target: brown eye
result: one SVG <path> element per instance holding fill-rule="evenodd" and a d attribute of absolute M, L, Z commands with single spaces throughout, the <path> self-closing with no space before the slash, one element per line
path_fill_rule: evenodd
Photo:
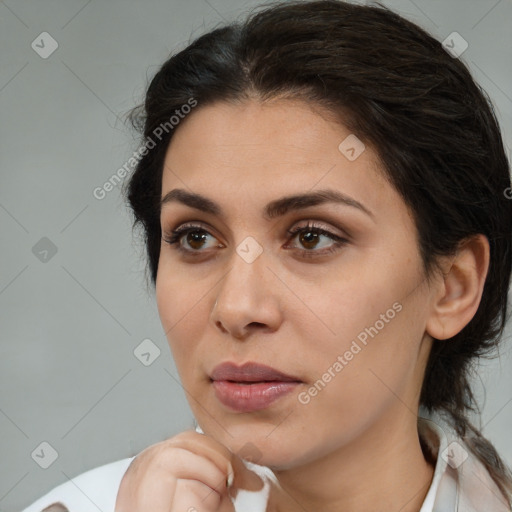
<path fill-rule="evenodd" d="M 205 231 L 201 230 L 192 230 L 185 233 L 184 237 L 187 243 L 195 250 L 201 249 L 207 239 L 207 235 Z"/>
<path fill-rule="evenodd" d="M 302 245 L 307 249 L 314 249 L 318 243 L 321 236 L 318 232 L 314 232 L 313 230 L 305 230 L 299 233 L 299 240 Z"/>
<path fill-rule="evenodd" d="M 299 251 L 303 257 L 309 257 L 322 256 L 335 251 L 348 243 L 348 240 L 320 227 L 308 224 L 305 226 L 300 226 L 291 230 L 287 231 L 293 238 L 297 238 L 298 242 L 305 249 L 295 246 Z M 326 246 L 320 246 L 323 237 L 329 239 L 334 242 Z M 324 250 L 318 250 L 319 247 Z"/>
<path fill-rule="evenodd" d="M 184 225 L 170 232 L 163 240 L 170 245 L 176 245 L 176 250 L 195 256 L 206 252 L 208 239 L 210 236 L 213 240 L 217 240 L 209 232 L 200 226 L 194 225 Z M 223 247 L 220 243 L 210 245 L 210 248 L 217 247 Z"/>

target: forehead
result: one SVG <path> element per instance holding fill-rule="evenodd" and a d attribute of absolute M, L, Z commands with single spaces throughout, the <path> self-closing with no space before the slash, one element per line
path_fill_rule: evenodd
<path fill-rule="evenodd" d="M 168 157 L 172 159 L 184 158 L 183 151 L 187 151 L 186 159 L 191 163 L 206 156 L 206 151 L 213 151 L 212 157 L 236 161 L 236 157 L 242 155 L 251 160 L 246 164 L 264 164 L 268 161 L 275 162 L 278 157 L 283 159 L 282 164 L 305 165 L 321 161 L 331 161 L 339 156 L 339 144 L 351 133 L 343 125 L 322 117 L 313 106 L 302 101 L 287 99 L 264 103 L 254 100 L 249 100 L 239 104 L 220 102 L 197 108 L 178 125 L 168 150 Z M 193 144 L 194 153 L 187 153 Z"/>
<path fill-rule="evenodd" d="M 381 174 L 380 164 L 375 152 L 356 138 L 345 126 L 325 118 L 307 104 L 300 101 L 280 100 L 264 104 L 252 100 L 237 105 L 223 102 L 197 108 L 177 126 L 166 155 L 163 172 L 162 197 L 172 188 L 183 188 L 219 199 L 232 201 L 248 199 L 265 202 L 277 197 L 318 189 L 333 188 L 364 203 L 373 211 L 392 206 L 400 199 Z M 355 160 L 352 153 L 346 153 L 347 144 L 357 151 Z"/>

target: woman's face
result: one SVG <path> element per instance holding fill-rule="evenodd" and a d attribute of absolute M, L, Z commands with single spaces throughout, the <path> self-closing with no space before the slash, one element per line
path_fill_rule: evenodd
<path fill-rule="evenodd" d="M 160 318 L 193 413 L 203 430 L 235 452 L 252 449 L 255 462 L 280 470 L 306 463 L 347 446 L 369 431 L 384 432 L 391 424 L 416 424 L 417 403 L 431 338 L 425 331 L 432 292 L 424 280 L 414 224 L 401 197 L 381 175 L 379 161 L 369 145 L 364 148 L 344 126 L 326 120 L 302 102 L 281 100 L 264 105 L 252 100 L 236 106 L 222 102 L 196 109 L 179 124 L 166 155 L 163 173 L 162 198 L 175 189 L 203 196 L 217 205 L 218 213 L 202 211 L 199 201 L 187 204 L 177 199 L 166 201 L 161 210 L 162 237 L 169 239 L 171 231 L 186 224 L 200 231 L 182 236 L 174 245 L 162 241 L 156 286 L 156 296 Z M 262 409 L 243 411 L 231 408 L 218 399 L 210 376 L 214 367 L 227 360 L 239 365 L 249 361 L 268 365 L 299 380 L 290 391 Z M 335 202 L 325 193 L 326 201 L 295 200 L 265 216 L 266 207 L 289 196 L 309 195 L 328 190 L 346 197 L 350 202 Z M 341 244 L 318 229 L 345 240 Z M 287 232 L 302 228 L 296 235 Z"/>

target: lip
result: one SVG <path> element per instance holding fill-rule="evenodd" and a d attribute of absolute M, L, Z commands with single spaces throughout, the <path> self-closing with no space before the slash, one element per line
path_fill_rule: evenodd
<path fill-rule="evenodd" d="M 239 366 L 231 362 L 224 362 L 214 368 L 210 376 L 214 390 L 218 400 L 227 407 L 238 412 L 249 412 L 264 409 L 268 407 L 277 400 L 293 391 L 302 381 L 296 377 L 286 374 L 268 366 L 253 362 L 249 362 Z"/>
<path fill-rule="evenodd" d="M 243 383 L 221 380 L 217 380 L 212 382 L 217 399 L 225 406 L 238 412 L 250 412 L 268 408 L 271 404 L 293 391 L 300 383 L 298 382 L 282 381 L 251 383 Z"/>
<path fill-rule="evenodd" d="M 285 382 L 301 382 L 299 378 L 294 376 L 289 375 L 282 372 L 269 366 L 253 362 L 248 362 L 239 367 L 231 361 L 226 361 L 216 366 L 210 375 L 210 378 L 215 381 L 252 382 L 274 382 L 278 381 Z"/>

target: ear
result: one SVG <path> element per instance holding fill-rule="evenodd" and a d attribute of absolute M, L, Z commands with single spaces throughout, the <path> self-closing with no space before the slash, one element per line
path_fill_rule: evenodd
<path fill-rule="evenodd" d="M 467 239 L 461 243 L 456 254 L 447 259 L 443 266 L 443 272 L 437 283 L 432 296 L 431 313 L 426 325 L 426 330 L 433 338 L 441 340 L 450 338 L 457 334 L 468 324 L 475 314 L 479 306 L 489 266 L 490 252 L 489 242 L 486 236 L 482 234 L 478 234 Z"/>

